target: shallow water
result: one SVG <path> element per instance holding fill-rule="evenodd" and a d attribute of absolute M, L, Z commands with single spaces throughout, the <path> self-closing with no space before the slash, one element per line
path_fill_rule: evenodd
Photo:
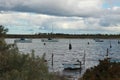
<path fill-rule="evenodd" d="M 19 51 L 26 53 L 30 53 L 33 49 L 34 50 L 36 55 L 41 56 L 45 53 L 46 54 L 46 58 L 48 61 L 48 63 L 49 71 L 60 72 L 64 71 L 62 70 L 64 69 L 62 64 L 66 62 L 73 61 L 77 62 L 75 61 L 79 60 L 83 62 L 83 57 L 85 52 L 86 56 L 86 62 L 84 66 L 84 68 L 82 72 L 83 73 L 86 69 L 94 66 L 98 64 L 98 60 L 100 59 L 104 59 L 107 51 L 106 51 L 108 47 L 109 51 L 109 56 L 113 59 L 120 59 L 120 44 L 118 44 L 118 39 L 104 39 L 103 38 L 104 42 L 96 42 L 92 39 L 59 39 L 59 42 L 46 42 L 46 44 L 45 46 L 43 42 L 41 42 L 41 39 L 34 39 L 33 38 L 32 43 L 17 43 L 17 45 L 19 49 Z M 75 76 L 80 75 L 79 72 L 74 72 L 68 73 L 64 72 L 64 74 Z M 9 45 L 10 44 L 14 43 L 14 40 L 16 39 L 6 39 L 6 41 Z M 53 53 L 54 55 L 53 59 L 54 63 L 52 68 L 51 64 L 52 58 L 51 59 Z M 69 41 L 70 41 L 72 45 L 72 49 L 70 51 L 69 48 Z M 111 41 L 112 48 L 110 48 L 110 43 Z M 89 41 L 89 45 L 88 43 Z"/>

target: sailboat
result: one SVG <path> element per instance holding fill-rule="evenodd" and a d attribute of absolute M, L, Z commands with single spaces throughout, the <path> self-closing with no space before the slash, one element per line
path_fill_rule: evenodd
<path fill-rule="evenodd" d="M 96 38 L 95 40 L 94 38 L 95 42 L 105 42 L 101 39 Z"/>
<path fill-rule="evenodd" d="M 53 36 L 53 25 L 52 28 L 51 36 L 48 38 L 41 39 L 42 42 L 58 42 L 58 39 L 54 38 L 53 38 L 52 34 Z"/>
<path fill-rule="evenodd" d="M 29 39 L 21 38 L 20 39 L 16 39 L 15 38 L 14 43 L 32 43 L 32 39 Z"/>
<path fill-rule="evenodd" d="M 41 39 L 42 42 L 58 42 L 58 39 L 52 38 L 46 38 L 48 39 L 44 38 L 46 39 Z"/>

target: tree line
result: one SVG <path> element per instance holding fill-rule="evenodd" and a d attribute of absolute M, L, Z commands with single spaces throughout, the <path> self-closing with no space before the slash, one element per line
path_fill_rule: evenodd
<path fill-rule="evenodd" d="M 98 38 L 107 39 L 116 38 L 120 38 L 120 34 L 70 34 L 56 33 L 53 34 L 49 33 L 40 33 L 38 34 L 27 34 L 29 35 L 23 34 L 7 34 L 6 38 L 22 38 L 20 37 L 27 38 L 50 38 L 48 37 L 55 38 L 92 38 L 90 39 Z"/>

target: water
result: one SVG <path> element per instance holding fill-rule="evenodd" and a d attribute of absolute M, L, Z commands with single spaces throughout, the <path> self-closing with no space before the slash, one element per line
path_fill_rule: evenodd
<path fill-rule="evenodd" d="M 72 61 L 76 61 L 78 60 L 83 61 L 83 57 L 85 52 L 86 54 L 86 62 L 84 67 L 84 71 L 83 69 L 82 74 L 86 69 L 94 66 L 98 64 L 99 63 L 98 61 L 99 59 L 103 59 L 105 58 L 107 47 L 109 50 L 109 56 L 114 59 L 119 60 L 120 58 L 120 44 L 118 44 L 118 39 L 104 39 L 104 42 L 96 42 L 92 39 L 59 39 L 59 42 L 46 42 L 46 44 L 45 46 L 43 42 L 41 42 L 41 39 L 34 39 L 33 38 L 32 43 L 17 43 L 17 45 L 19 49 L 19 51 L 26 53 L 30 53 L 33 49 L 34 50 L 36 55 L 41 56 L 45 53 L 46 54 L 46 58 L 48 61 L 48 63 L 49 71 L 60 72 L 64 71 L 62 70 L 64 69 L 62 64 L 65 62 Z M 75 77 L 81 74 L 78 73 L 80 72 L 74 72 L 68 73 L 64 72 L 65 74 L 75 76 Z M 14 43 L 14 39 L 6 39 L 6 41 L 9 45 L 10 44 Z M 72 49 L 70 51 L 69 48 L 69 40 L 70 40 L 72 45 Z M 53 68 L 51 65 L 52 58 L 52 54 L 54 54 L 53 61 L 54 61 Z M 112 48 L 110 48 L 110 43 L 111 41 Z M 88 43 L 89 41 L 89 45 Z"/>

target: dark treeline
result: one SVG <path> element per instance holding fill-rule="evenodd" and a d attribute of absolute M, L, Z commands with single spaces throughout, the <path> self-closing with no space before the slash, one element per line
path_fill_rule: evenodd
<path fill-rule="evenodd" d="M 48 37 L 57 38 L 101 38 L 105 39 L 116 38 L 120 38 L 120 34 L 70 34 L 56 33 L 53 34 L 49 33 L 38 33 L 40 34 L 27 35 L 21 34 L 23 35 L 17 34 L 7 34 L 6 38 L 22 38 L 20 37 L 25 38 L 50 38 Z"/>

